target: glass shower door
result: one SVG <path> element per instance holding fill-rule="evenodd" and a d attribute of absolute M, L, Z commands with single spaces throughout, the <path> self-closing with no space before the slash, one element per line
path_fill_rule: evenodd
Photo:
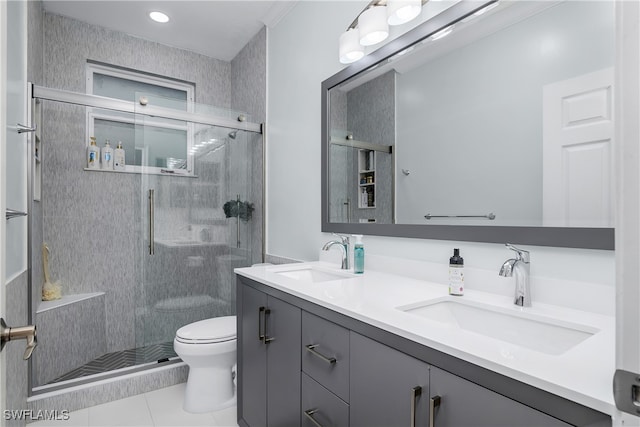
<path fill-rule="evenodd" d="M 141 224 L 140 249 L 141 280 L 136 305 L 136 345 L 139 357 L 149 362 L 175 357 L 172 344 L 177 328 L 202 319 L 235 314 L 235 281 L 233 269 L 261 261 L 261 221 L 262 186 L 261 135 L 243 130 L 159 118 L 136 113 L 135 148 L 142 160 L 140 211 Z M 238 117 L 240 113 L 221 110 L 197 104 L 193 111 L 217 117 Z M 154 97 L 146 96 L 148 106 L 156 101 Z"/>

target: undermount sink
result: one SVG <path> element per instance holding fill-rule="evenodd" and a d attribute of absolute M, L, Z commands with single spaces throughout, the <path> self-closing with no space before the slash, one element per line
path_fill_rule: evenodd
<path fill-rule="evenodd" d="M 549 318 L 520 311 L 508 311 L 499 307 L 463 300 L 458 301 L 447 298 L 399 307 L 397 309 L 405 312 L 467 331 L 482 335 L 551 355 L 560 355 L 597 333 L 600 330 L 588 326 Z"/>
<path fill-rule="evenodd" d="M 285 271 L 276 271 L 275 273 L 282 276 L 297 280 L 316 283 L 337 280 L 344 280 L 352 277 L 352 276 L 319 269 L 309 266 L 305 266 L 300 268 L 284 270 Z"/>

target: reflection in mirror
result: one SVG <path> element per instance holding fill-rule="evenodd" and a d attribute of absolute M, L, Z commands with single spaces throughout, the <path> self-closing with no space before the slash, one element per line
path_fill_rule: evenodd
<path fill-rule="evenodd" d="M 429 37 L 411 47 L 406 55 L 396 55 L 330 89 L 329 99 L 330 142 L 328 164 L 328 193 L 329 223 L 429 224 L 535 227 L 613 227 L 612 176 L 613 99 L 612 95 L 615 42 L 614 3 L 606 1 L 520 2 L 500 2 L 480 17 L 459 21 L 446 37 Z"/>

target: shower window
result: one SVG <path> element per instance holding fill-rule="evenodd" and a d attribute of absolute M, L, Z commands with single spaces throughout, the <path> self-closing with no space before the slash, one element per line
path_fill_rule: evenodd
<path fill-rule="evenodd" d="M 120 141 L 125 151 L 126 172 L 161 172 L 165 169 L 183 170 L 189 174 L 193 173 L 191 149 L 192 145 L 193 127 L 189 123 L 157 118 L 146 120 L 143 125 L 136 121 L 134 115 L 105 109 L 87 108 L 87 144 L 91 136 L 95 136 L 99 146 L 103 148 L 108 140 L 114 150 Z M 194 84 L 98 64 L 88 63 L 86 71 L 87 79 L 87 93 L 132 102 L 138 104 L 190 112 L 194 111 Z M 153 143 L 136 140 L 136 129 L 143 126 L 148 135 L 153 135 Z"/>

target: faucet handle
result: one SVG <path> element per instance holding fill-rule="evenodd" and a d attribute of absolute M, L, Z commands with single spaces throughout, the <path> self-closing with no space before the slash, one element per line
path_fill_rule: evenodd
<path fill-rule="evenodd" d="M 350 241 L 348 236 L 340 234 L 334 232 L 332 234 L 341 239 L 342 244 L 346 244 L 348 245 Z"/>
<path fill-rule="evenodd" d="M 517 257 L 516 259 L 525 263 L 529 263 L 530 261 L 530 252 L 526 250 L 521 249 L 509 243 L 504 244 L 508 249 L 512 250 L 517 253 Z"/>

